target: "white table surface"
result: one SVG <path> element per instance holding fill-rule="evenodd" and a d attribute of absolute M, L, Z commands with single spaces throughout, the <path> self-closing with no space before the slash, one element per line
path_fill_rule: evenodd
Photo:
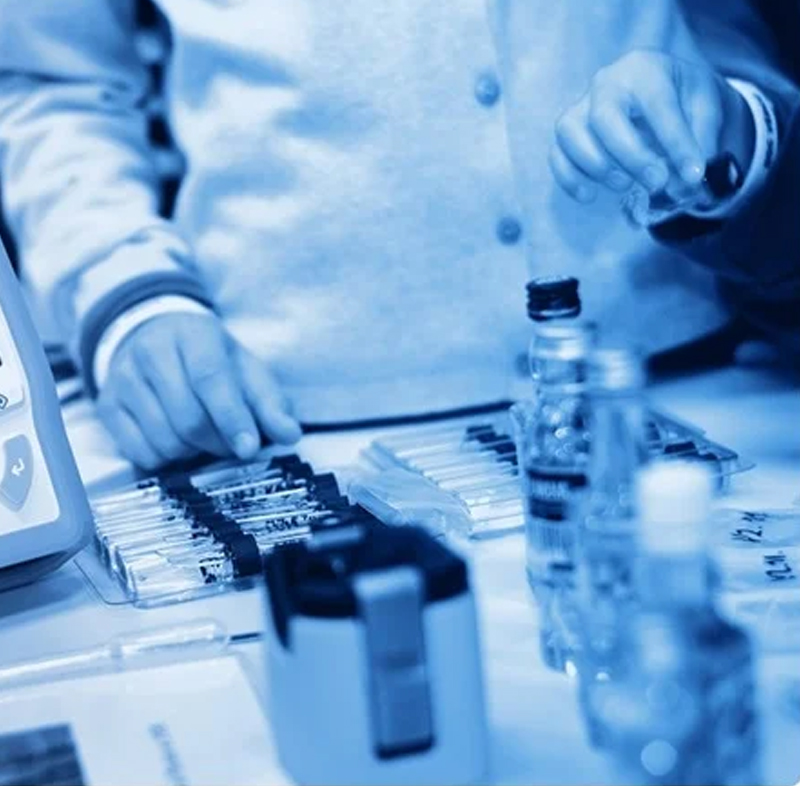
<path fill-rule="evenodd" d="M 499 783 L 613 783 L 607 760 L 591 750 L 584 740 L 572 683 L 565 677 L 547 672 L 539 661 L 535 611 L 528 597 L 523 568 L 523 541 L 519 534 L 467 546 L 480 613 L 492 740 L 492 781 Z M 800 394 L 797 381 L 762 369 L 731 368 L 659 385 L 650 396 L 658 406 L 705 429 L 711 438 L 732 447 L 757 463 L 757 468 L 736 478 L 726 503 L 733 506 L 788 507 L 800 498 Z M 0 665 L 100 643 L 117 634 L 209 616 L 222 621 L 231 633 L 257 631 L 263 627 L 262 599 L 258 591 L 234 593 L 177 605 L 151 609 L 106 605 L 73 562 L 44 581 L 0 595 Z M 800 653 L 761 657 L 759 675 L 765 707 L 766 773 L 769 784 L 795 784 L 800 775 L 800 723 L 775 710 L 781 680 L 787 675 L 800 676 Z M 128 468 L 95 420 L 88 403 L 70 405 L 64 416 L 84 479 L 88 484 Z M 374 433 L 366 431 L 305 437 L 297 451 L 320 469 L 341 467 L 354 462 Z M 261 644 L 239 645 L 255 685 L 262 697 L 266 688 Z M 284 780 L 276 761 L 273 773 L 265 773 L 265 782 Z"/>

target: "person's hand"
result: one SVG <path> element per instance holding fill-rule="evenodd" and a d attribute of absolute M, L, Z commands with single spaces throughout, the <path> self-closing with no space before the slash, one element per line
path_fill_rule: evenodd
<path fill-rule="evenodd" d="M 599 71 L 595 76 L 587 93 L 561 116 L 556 125 L 556 138 L 550 154 L 551 169 L 559 185 L 579 202 L 594 202 L 601 186 L 622 193 L 638 182 L 650 192 L 660 191 L 676 178 L 682 186 L 696 187 L 703 178 L 706 161 L 723 152 L 731 152 L 745 172 L 752 158 L 754 128 L 750 111 L 744 99 L 712 68 L 698 63 L 681 60 L 656 51 L 636 50 Z"/>
<path fill-rule="evenodd" d="M 124 455 L 140 467 L 151 470 L 169 462 L 187 458 L 204 451 L 221 456 L 235 455 L 243 460 L 252 459 L 261 446 L 262 435 L 276 442 L 290 444 L 301 437 L 300 425 L 287 413 L 283 398 L 272 376 L 263 363 L 233 340 L 214 315 L 175 313 L 153 318 L 136 329 L 115 352 L 98 400 L 98 412 Z"/>

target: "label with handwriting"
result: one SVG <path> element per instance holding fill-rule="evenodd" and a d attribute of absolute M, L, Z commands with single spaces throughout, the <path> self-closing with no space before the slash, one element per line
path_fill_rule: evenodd
<path fill-rule="evenodd" d="M 737 592 L 755 590 L 791 588 L 797 589 L 800 585 L 800 547 L 772 548 L 761 548 L 756 547 L 748 549 L 718 549 L 713 553 L 720 570 L 723 589 Z"/>
<path fill-rule="evenodd" d="M 754 511 L 750 510 L 720 509 L 713 514 L 711 530 L 713 541 L 717 545 L 741 547 L 759 546 L 768 547 L 800 546 L 800 509 Z"/>

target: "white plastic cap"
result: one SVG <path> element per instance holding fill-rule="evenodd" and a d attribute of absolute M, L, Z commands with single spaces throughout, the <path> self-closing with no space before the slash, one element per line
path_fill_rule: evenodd
<path fill-rule="evenodd" d="M 701 465 L 678 462 L 658 462 L 644 468 L 638 477 L 638 507 L 640 515 L 641 546 L 645 551 L 669 554 L 699 552 L 704 550 L 713 494 L 713 485 L 711 473 Z"/>

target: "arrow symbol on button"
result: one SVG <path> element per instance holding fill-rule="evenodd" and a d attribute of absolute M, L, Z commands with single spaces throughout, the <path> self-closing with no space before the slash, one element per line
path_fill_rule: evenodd
<path fill-rule="evenodd" d="M 19 458 L 12 467 L 11 470 L 12 474 L 16 477 L 19 478 L 22 473 L 26 471 L 26 466 L 24 460 L 21 458 Z"/>

